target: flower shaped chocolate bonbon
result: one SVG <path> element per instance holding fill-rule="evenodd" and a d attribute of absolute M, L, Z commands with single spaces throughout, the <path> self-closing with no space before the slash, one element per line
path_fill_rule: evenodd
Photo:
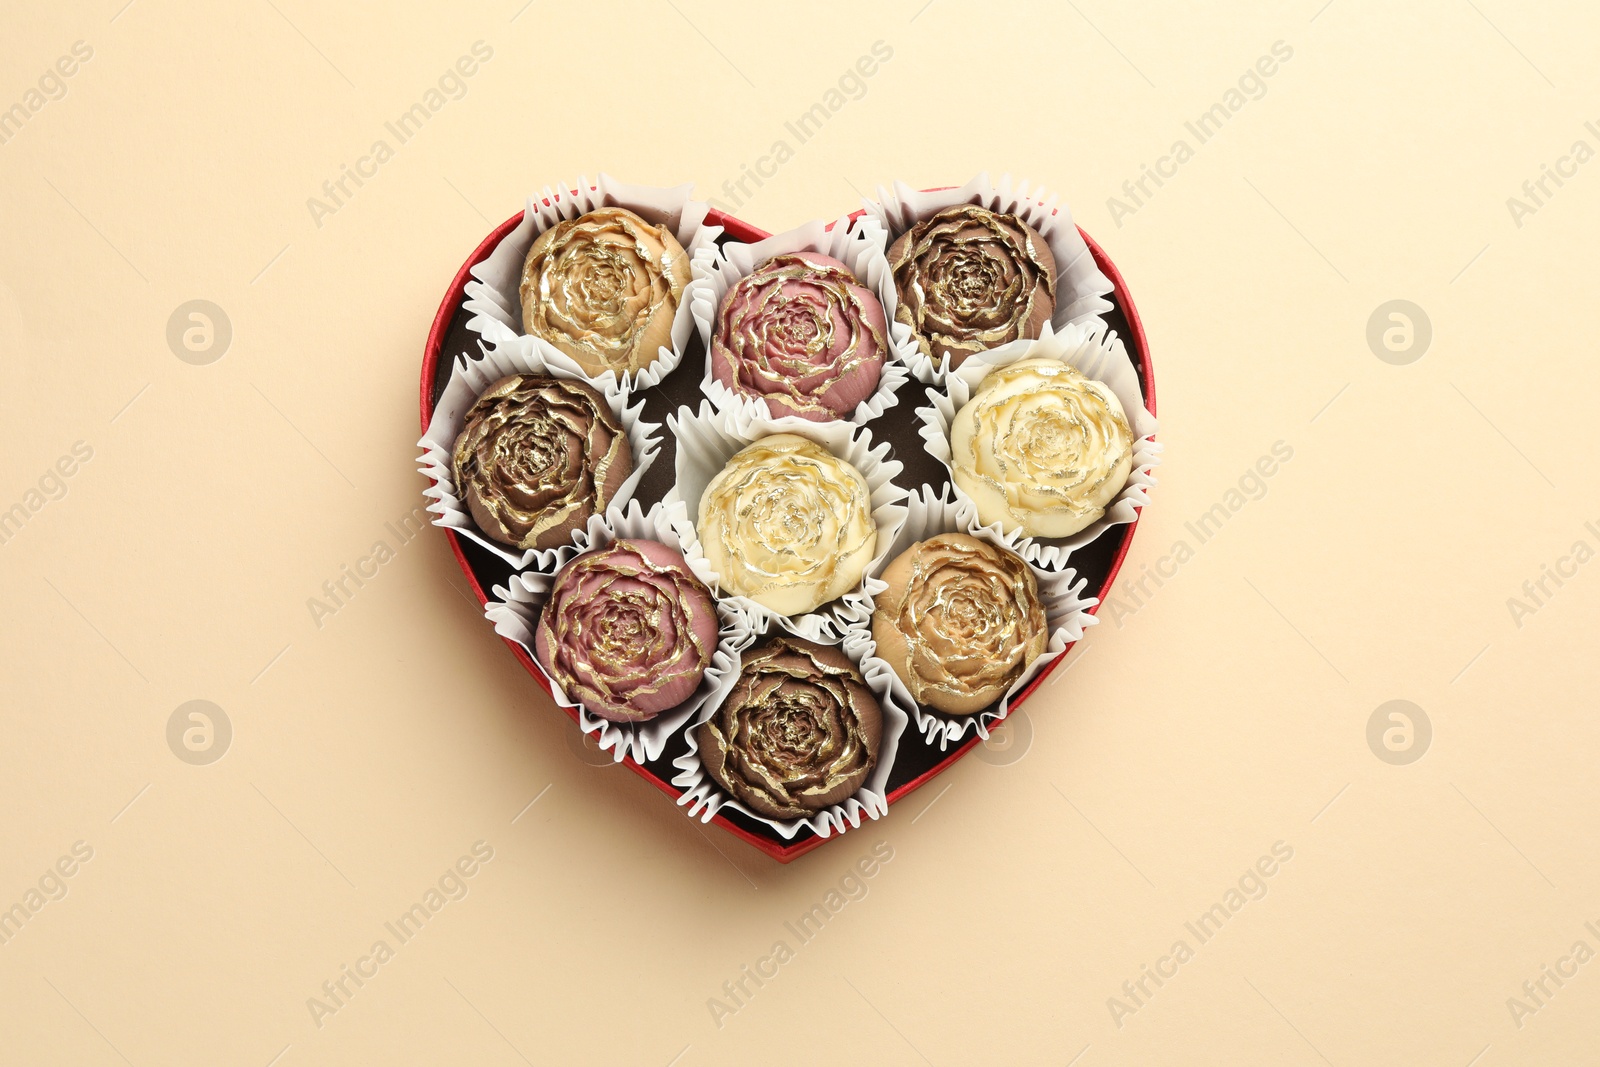
<path fill-rule="evenodd" d="M 614 207 L 599 209 L 552 226 L 534 241 L 525 259 L 520 286 L 524 332 L 544 340 L 574 360 L 589 376 L 600 376 L 611 370 L 620 375 L 648 367 L 664 347 L 670 347 L 672 323 L 690 277 L 689 257 L 667 226 L 654 226 L 629 210 Z"/>
<path fill-rule="evenodd" d="M 568 542 L 593 513 L 604 510 L 633 469 L 630 442 L 604 398 L 584 382 L 518 373 L 494 382 L 471 406 L 453 449 L 452 463 L 456 489 L 482 533 L 499 542 L 524 549 L 557 547 Z"/>
<path fill-rule="evenodd" d="M 557 575 L 535 633 L 535 658 L 571 701 L 580 702 L 593 714 L 617 722 L 645 721 L 686 701 L 699 685 L 717 645 L 719 621 L 710 591 L 693 576 L 679 551 L 656 541 L 624 539 L 574 558 Z"/>
<path fill-rule="evenodd" d="M 1004 532 L 1040 537 L 1067 537 L 1098 520 L 1127 482 L 1133 464 L 1133 435 L 1121 404 L 1108 385 L 1088 378 L 1064 362 L 1048 357 L 1032 357 L 998 368 L 984 378 L 966 405 L 956 413 L 950 428 L 951 471 L 955 483 L 974 501 L 981 524 L 998 523 Z"/>
<path fill-rule="evenodd" d="M 947 355 L 954 367 L 975 353 L 1021 339 L 1037 338 L 1055 309 L 1057 266 L 1048 246 L 1038 233 L 1013 215 L 996 213 L 975 205 L 961 205 L 945 209 L 913 225 L 894 242 L 887 255 L 899 296 L 895 319 L 911 328 L 922 353 L 936 362 Z"/>
<path fill-rule="evenodd" d="M 724 593 L 744 596 L 778 614 L 793 616 L 808 612 L 856 587 L 875 553 L 877 538 L 868 484 L 853 466 L 807 438 L 791 434 L 772 434 L 741 449 L 711 481 L 699 500 L 697 531 L 706 558 L 719 577 L 718 584 Z"/>
<path fill-rule="evenodd" d="M 712 376 L 736 394 L 763 401 L 773 417 L 796 415 L 816 422 L 846 418 L 877 388 L 888 349 L 884 308 L 842 262 L 822 254 L 802 252 L 773 257 L 734 284 L 723 297 L 717 316 L 710 357 Z"/>
<path fill-rule="evenodd" d="M 697 743 L 707 775 L 736 799 L 757 813 L 775 819 L 803 817 L 846 800 L 860 789 L 876 765 L 883 732 L 882 711 L 856 668 L 840 649 L 782 635 L 744 654 L 740 676 L 720 708 L 698 728 Z"/>
<path fill-rule="evenodd" d="M 890 589 L 878 596 L 871 626 L 879 657 L 887 662 L 919 703 L 947 715 L 975 714 L 1001 697 L 1046 648 L 1047 626 L 1035 576 L 1025 561 L 1012 552 L 962 533 L 945 533 L 917 543 L 893 560 L 882 576 Z"/>

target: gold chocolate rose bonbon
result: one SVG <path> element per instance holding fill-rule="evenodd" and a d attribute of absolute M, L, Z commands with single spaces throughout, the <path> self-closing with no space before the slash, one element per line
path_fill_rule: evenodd
<path fill-rule="evenodd" d="M 620 375 L 649 367 L 663 347 L 670 347 L 673 321 L 690 279 L 689 257 L 667 226 L 654 226 L 627 209 L 610 206 L 559 223 L 537 237 L 525 258 L 520 287 L 524 332 L 542 339 L 573 359 L 587 375 L 600 376 L 612 370 Z"/>
<path fill-rule="evenodd" d="M 1045 652 L 1047 636 L 1046 614 L 1039 600 L 1037 580 L 1026 562 L 1012 552 L 962 533 L 945 533 L 917 542 L 894 560 L 882 575 L 889 588 L 877 597 L 871 626 L 879 658 L 886 660 L 917 702 L 950 716 L 977 713 L 1005 694 L 1033 660 Z"/>

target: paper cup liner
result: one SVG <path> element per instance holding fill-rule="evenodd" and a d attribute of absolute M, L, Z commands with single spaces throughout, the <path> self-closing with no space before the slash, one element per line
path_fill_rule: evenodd
<path fill-rule="evenodd" d="M 669 431 L 676 440 L 676 483 L 664 502 L 682 506 L 675 513 L 686 558 L 699 578 L 757 622 L 762 633 L 773 623 L 796 636 L 825 644 L 837 644 L 852 626 L 870 617 L 873 595 L 886 587 L 871 575 L 881 564 L 905 516 L 906 491 L 893 481 L 903 468 L 886 442 L 873 447 L 871 432 L 848 422 L 817 423 L 794 416 L 773 419 L 764 407 L 714 410 L 709 401 L 703 401 L 697 413 L 684 407 L 668 419 Z M 719 576 L 705 555 L 696 528 L 700 501 L 707 487 L 734 454 L 753 442 L 780 432 L 807 438 L 855 467 L 867 483 L 877 536 L 876 551 L 859 584 L 852 590 L 813 611 L 793 617 L 781 615 L 748 598 L 720 591 Z"/>
<path fill-rule="evenodd" d="M 552 226 L 604 207 L 625 207 L 654 225 L 666 225 L 691 258 L 697 246 L 710 243 L 721 229 L 704 226 L 708 205 L 690 198 L 691 185 L 664 188 L 621 183 L 602 173 L 593 188 L 585 177 L 529 197 L 523 219 L 497 245 L 490 255 L 470 270 L 474 280 L 466 283 L 464 307 L 472 315 L 467 324 L 493 349 L 513 348 L 529 356 L 536 352 L 548 366 L 567 369 L 595 384 L 621 384 L 636 390 L 655 386 L 681 362 L 693 325 L 686 288 L 676 310 L 671 331 L 672 348 L 662 347 L 655 361 L 646 368 L 621 375 L 609 370 L 599 376 L 587 375 L 575 361 L 543 339 L 529 336 L 523 332 L 520 284 L 525 259 L 536 238 Z"/>
<path fill-rule="evenodd" d="M 1039 587 L 1040 600 L 1046 614 L 1048 638 L 1045 652 L 1031 662 L 997 702 L 979 712 L 956 716 L 946 715 L 919 704 L 889 663 L 877 656 L 870 621 L 855 628 L 844 638 L 846 647 L 864 643 L 863 669 L 884 707 L 893 706 L 910 716 L 929 747 L 936 743 L 941 751 L 960 743 L 969 732 L 987 740 L 991 726 L 1009 716 L 1013 699 L 1043 670 L 1066 652 L 1067 648 L 1082 637 L 1086 628 L 1099 621 L 1088 611 L 1099 601 L 1083 595 L 1088 581 L 1069 568 L 1055 573 L 1029 564 Z M 925 486 L 907 502 L 908 514 L 888 557 L 890 562 L 913 545 L 942 533 L 968 532 L 961 508 L 949 489 L 938 498 Z M 1004 545 L 987 530 L 974 535 L 993 544 Z"/>
<path fill-rule="evenodd" d="M 453 450 L 471 404 L 493 383 L 511 374 L 537 374 L 594 384 L 629 437 L 634 466 L 608 506 L 619 507 L 629 502 L 660 450 L 660 424 L 642 421 L 643 400 L 629 404 L 630 394 L 616 382 L 594 383 L 570 366 L 557 366 L 546 363 L 537 349 L 512 346 L 488 348 L 475 358 L 466 353 L 457 356 L 427 430 L 417 445 L 423 450 L 418 469 L 433 482 L 424 492 L 435 525 L 451 529 L 489 550 L 516 570 L 535 569 L 550 571 L 573 556 L 583 531 L 576 531 L 571 544 L 550 549 L 518 549 L 485 536 L 471 515 L 454 481 Z"/>
<path fill-rule="evenodd" d="M 1044 238 L 1055 260 L 1058 275 L 1056 307 L 1051 322 L 1058 331 L 1070 323 L 1090 324 L 1115 306 L 1105 297 L 1114 291 L 1114 284 L 1098 267 L 1087 244 L 1073 221 L 1069 206 L 1040 186 L 1033 186 L 1025 179 L 1014 184 L 1009 174 L 1003 174 L 997 184 L 984 172 L 959 188 L 922 192 L 896 180 L 890 188 L 878 187 L 878 200 L 863 199 L 869 218 L 876 220 L 886 231 L 887 248 L 914 224 L 944 209 L 968 204 L 1019 217 Z M 897 322 L 897 352 L 902 338 L 909 344 L 908 365 L 919 380 L 930 384 L 943 379 L 950 369 L 947 355 L 936 362 L 919 350 L 910 327 Z"/>
<path fill-rule="evenodd" d="M 639 762 L 658 760 L 669 738 L 708 702 L 720 703 L 737 678 L 738 652 L 752 641 L 748 620 L 735 606 L 717 601 L 719 621 L 718 646 L 699 686 L 687 701 L 645 722 L 615 722 L 589 712 L 581 703 L 570 700 L 537 658 L 534 638 L 537 625 L 559 571 L 553 573 L 529 572 L 513 576 L 506 586 L 496 586 L 484 612 L 498 634 L 523 647 L 549 685 L 552 696 L 560 707 L 578 709 L 578 724 L 583 733 L 594 735 L 600 748 L 611 753 L 616 762 L 629 755 Z M 658 504 L 646 514 L 635 500 L 625 508 L 614 508 L 592 517 L 584 533 L 583 552 L 603 548 L 623 538 L 657 541 L 677 549 L 680 544 L 667 506 Z"/>
<path fill-rule="evenodd" d="M 711 355 L 718 311 L 728 291 L 756 268 L 778 255 L 802 252 L 820 253 L 845 263 L 864 287 L 875 293 L 883 307 L 887 327 L 894 326 L 896 292 L 885 255 L 884 232 L 875 224 L 851 228 L 849 218 L 841 218 L 831 226 L 820 219 L 753 244 L 730 242 L 719 247 L 713 242 L 703 242 L 691 260 L 692 279 L 686 297 L 706 352 L 702 390 L 718 410 L 748 410 L 767 415 L 771 410 L 758 398 L 736 392 L 712 376 Z M 906 342 L 896 339 L 892 328 L 886 331 L 887 350 L 877 388 L 856 406 L 847 421 L 863 426 L 897 404 L 897 389 L 910 379 L 909 354 L 899 349 Z"/>
<path fill-rule="evenodd" d="M 909 722 L 905 709 L 883 702 L 887 683 L 873 674 L 893 671 L 884 663 L 875 668 L 865 660 L 870 642 L 833 640 L 818 642 L 838 646 L 861 671 L 868 685 L 880 702 L 882 729 L 878 762 L 860 790 L 846 801 L 820 810 L 807 817 L 780 820 L 761 815 L 726 793 L 706 772 L 698 748 L 697 728 L 714 714 L 736 681 L 742 665 L 742 658 L 734 665 L 733 676 L 719 700 L 706 702 L 684 729 L 689 749 L 673 761 L 679 772 L 671 782 L 684 790 L 676 804 L 688 808 L 687 815 L 706 823 L 725 809 L 736 810 L 775 829 L 786 840 L 791 840 L 805 827 L 823 838 L 861 825 L 862 816 L 877 820 L 888 811 L 887 786 L 901 738 Z M 752 637 L 741 650 L 741 654 L 769 633 L 772 619 L 753 619 Z"/>
<path fill-rule="evenodd" d="M 916 410 L 927 451 L 949 469 L 952 459 L 949 434 L 956 413 L 968 402 L 982 380 L 994 370 L 1026 358 L 1044 356 L 1060 360 L 1109 387 L 1121 403 L 1134 436 L 1133 464 L 1127 483 L 1107 507 L 1103 516 L 1078 532 L 1063 538 L 1030 537 L 1016 531 L 1006 534 L 998 523 L 982 525 L 972 498 L 952 482 L 952 488 L 968 533 L 984 533 L 1046 571 L 1062 569 L 1072 552 L 1089 544 L 1112 526 L 1135 522 L 1156 480 L 1152 472 L 1159 465 L 1162 447 L 1153 439 L 1159 424 L 1145 407 L 1137 373 L 1120 339 L 1100 320 L 1088 325 L 1069 324 L 1057 332 L 1047 325 L 1040 339 L 1022 340 L 970 357 L 947 374 L 943 388 L 930 387 L 925 391 L 929 402 Z"/>

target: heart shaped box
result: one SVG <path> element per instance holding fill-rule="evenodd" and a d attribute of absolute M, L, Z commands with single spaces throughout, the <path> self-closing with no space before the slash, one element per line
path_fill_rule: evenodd
<path fill-rule="evenodd" d="M 420 381 L 420 423 L 425 434 L 449 377 L 453 354 L 475 350 L 479 337 L 466 326 L 471 316 L 463 306 L 470 273 L 524 217 L 520 211 L 493 230 L 458 270 L 439 308 L 426 341 Z M 1122 276 L 1098 244 L 1079 227 L 1098 267 L 1113 282 L 1113 309 L 1102 316 L 1130 350 L 1147 410 L 1156 415 L 1154 372 L 1142 323 Z M 982 740 L 975 735 L 947 752 L 907 730 L 887 785 L 887 802 L 893 806 L 952 765 Z M 905 468 L 899 481 L 905 486 L 927 484 L 939 490 L 950 483 L 947 469 L 927 453 L 908 412 L 919 403 L 924 385 L 914 379 L 901 388 L 911 391 L 902 401 L 903 429 L 883 431 Z M 1072 566 L 1087 583 L 1085 594 L 1103 602 L 1114 583 L 1138 526 L 1138 520 L 1114 528 L 1072 556 Z M 661 423 L 681 406 L 698 407 L 706 351 L 698 336 L 692 336 L 683 363 L 645 396 L 645 419 Z M 780 862 L 787 863 L 831 839 L 805 829 L 788 841 L 767 825 L 726 808 L 711 821 Z M 480 606 L 488 603 L 487 589 L 506 584 L 514 572 L 506 562 L 449 529 L 443 530 Z M 670 783 L 677 772 L 672 761 L 688 748 L 680 735 L 654 760 L 641 762 L 626 756 L 623 763 L 676 801 L 683 792 Z M 674 464 L 670 439 L 639 487 L 639 496 L 657 500 L 671 488 Z M 771 235 L 713 207 L 704 223 L 725 228 L 722 239 L 753 243 Z M 548 682 L 522 646 L 503 638 L 513 654 L 544 691 L 549 692 Z M 1011 703 L 1014 711 L 1067 659 L 1065 654 L 1047 666 Z M 562 709 L 576 725 L 577 709 Z"/>

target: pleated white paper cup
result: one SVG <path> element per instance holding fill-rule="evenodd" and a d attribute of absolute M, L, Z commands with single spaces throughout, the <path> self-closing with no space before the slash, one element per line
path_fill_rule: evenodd
<path fill-rule="evenodd" d="M 780 820 L 761 815 L 728 794 L 705 770 L 698 746 L 697 728 L 712 717 L 721 705 L 721 700 L 705 703 L 684 729 L 689 749 L 673 761 L 679 772 L 671 782 L 684 790 L 676 802 L 692 817 L 704 822 L 731 808 L 775 829 L 787 841 L 807 827 L 822 838 L 861 825 L 862 818 L 879 819 L 888 811 L 887 786 L 901 738 L 910 720 L 903 708 L 884 703 L 880 694 L 882 679 L 875 683 L 870 670 L 890 671 L 885 663 L 876 669 L 865 663 L 866 649 L 859 641 L 853 645 L 836 640 L 818 643 L 838 645 L 851 662 L 861 669 L 870 689 L 879 699 L 882 723 L 878 762 L 859 791 L 847 800 L 801 818 Z M 752 619 L 754 635 L 741 652 L 756 648 L 772 631 L 771 619 Z M 737 663 L 722 700 L 736 683 L 741 664 Z"/>
<path fill-rule="evenodd" d="M 627 755 L 639 762 L 658 759 L 670 737 L 707 704 L 718 705 L 736 680 L 739 651 L 753 640 L 747 618 L 732 605 L 718 600 L 719 631 L 717 648 L 698 688 L 685 702 L 645 722 L 615 722 L 591 713 L 582 703 L 568 698 L 558 680 L 546 671 L 535 653 L 535 631 L 560 569 L 552 573 L 528 572 L 513 576 L 507 586 L 496 586 L 484 612 L 498 634 L 522 646 L 543 675 L 558 706 L 577 709 L 580 730 L 594 736 L 600 748 L 611 753 L 618 763 Z M 621 539 L 657 541 L 677 550 L 680 546 L 668 506 L 658 504 L 647 513 L 635 502 L 591 518 L 583 537 L 583 552 L 604 548 Z"/>
<path fill-rule="evenodd" d="M 676 483 L 664 502 L 683 506 L 675 513 L 685 554 L 698 577 L 756 621 L 762 632 L 773 623 L 794 635 L 824 644 L 837 644 L 851 625 L 870 617 L 873 595 L 885 586 L 869 575 L 880 565 L 905 516 L 906 491 L 894 482 L 903 465 L 891 457 L 888 443 L 873 445 L 872 432 L 848 422 L 818 423 L 796 417 L 772 418 L 764 409 L 741 408 L 717 411 L 705 400 L 696 413 L 684 406 L 668 418 L 669 431 L 676 439 Z M 867 483 L 877 537 L 875 552 L 861 580 L 851 591 L 811 612 L 793 616 L 780 615 L 749 598 L 721 591 L 720 577 L 706 557 L 696 528 L 700 501 L 709 484 L 739 450 L 763 438 L 780 432 L 804 437 L 854 466 Z"/>
<path fill-rule="evenodd" d="M 731 241 L 720 246 L 704 242 L 691 260 L 692 279 L 686 296 L 707 356 L 701 389 L 719 411 L 748 409 L 756 413 L 771 414 L 763 400 L 736 392 L 713 377 L 711 357 L 718 312 L 729 289 L 775 256 L 803 252 L 820 253 L 845 263 L 862 285 L 876 295 L 885 312 L 887 349 L 878 387 L 858 404 L 847 420 L 861 426 L 897 404 L 897 391 L 910 377 L 910 354 L 900 349 L 907 342 L 896 339 L 893 328 L 897 295 L 885 256 L 885 232 L 875 222 L 852 227 L 847 216 L 830 225 L 820 219 L 752 244 Z"/>
<path fill-rule="evenodd" d="M 949 372 L 941 388 L 926 389 L 927 403 L 916 410 L 927 452 L 951 468 L 950 428 L 958 411 L 966 405 L 984 378 L 993 371 L 1026 358 L 1045 357 L 1060 360 L 1111 389 L 1124 409 L 1134 438 L 1133 464 L 1127 483 L 1107 507 L 1103 517 L 1074 534 L 1063 538 L 1035 538 L 1016 531 L 1005 533 L 998 522 L 983 526 L 970 495 L 951 483 L 967 532 L 976 535 L 984 533 L 1038 567 L 1060 571 L 1072 554 L 1114 526 L 1135 522 L 1156 480 L 1152 472 L 1160 463 L 1162 447 L 1154 438 L 1159 424 L 1145 407 L 1138 376 L 1120 338 L 1100 320 L 1088 325 L 1070 324 L 1055 332 L 1048 324 L 1040 339 L 1018 341 L 971 357 Z"/>
<path fill-rule="evenodd" d="M 856 627 L 844 638 L 845 648 L 863 646 L 862 667 L 882 705 L 894 707 L 909 716 L 930 746 L 937 744 L 941 751 L 960 743 L 969 732 L 987 740 L 990 728 L 1008 716 L 1013 702 L 1022 690 L 1098 621 L 1089 611 L 1098 601 L 1084 595 L 1087 581 L 1070 568 L 1056 573 L 1029 565 L 1038 584 L 1041 604 L 1046 614 L 1048 636 L 1045 652 L 1031 662 L 996 704 L 975 714 L 951 716 L 920 705 L 888 662 L 878 657 L 870 621 Z M 917 543 L 944 533 L 968 533 L 961 507 L 949 489 L 938 497 L 925 485 L 907 503 L 908 516 L 895 539 L 888 558 L 889 563 Z M 1004 546 L 986 530 L 973 535 L 994 544 Z"/>
<path fill-rule="evenodd" d="M 994 183 L 985 172 L 959 188 L 922 192 L 899 181 L 877 189 L 878 200 L 862 200 L 869 216 L 885 229 L 889 246 L 916 223 L 952 206 L 976 205 L 998 213 L 1015 215 L 1041 235 L 1051 250 L 1057 269 L 1057 300 L 1051 323 L 1058 331 L 1070 323 L 1092 324 L 1115 306 L 1106 297 L 1114 291 L 1114 284 L 1099 268 L 1088 245 L 1072 220 L 1070 208 L 1056 195 L 1024 179 L 1015 183 L 1007 173 Z M 950 369 L 947 355 L 936 362 L 920 352 L 910 327 L 897 322 L 897 352 L 902 338 L 909 343 L 908 365 L 919 380 L 928 383 L 941 382 Z"/>
<path fill-rule="evenodd" d="M 612 370 L 598 376 L 588 376 L 575 361 L 543 339 L 528 336 L 523 329 L 520 284 L 526 255 L 539 235 L 557 224 L 605 207 L 627 208 L 654 225 L 666 225 L 692 259 L 695 249 L 711 243 L 721 228 L 704 226 L 709 205 L 691 198 L 692 185 L 667 188 L 622 183 L 602 173 L 592 188 L 586 176 L 530 196 L 522 220 L 496 246 L 489 256 L 471 269 L 473 280 L 466 283 L 464 308 L 472 315 L 467 324 L 493 349 L 514 349 L 530 355 L 536 352 L 547 365 L 567 369 L 598 386 L 619 384 L 637 390 L 653 387 L 681 363 L 693 326 L 686 287 L 675 313 L 671 333 L 671 347 L 661 346 L 655 361 L 646 368 L 620 376 Z"/>
<path fill-rule="evenodd" d="M 517 570 L 534 569 L 548 571 L 570 559 L 581 542 L 582 531 L 576 531 L 570 544 L 550 549 L 521 549 L 498 542 L 484 534 L 472 517 L 455 482 L 452 453 L 472 404 L 496 381 L 513 374 L 541 375 L 585 382 L 596 388 L 627 434 L 634 468 L 607 506 L 618 507 L 628 504 L 660 450 L 660 424 L 642 421 L 643 404 L 616 382 L 597 384 L 570 367 L 547 364 L 537 349 L 508 346 L 484 350 L 477 358 L 465 352 L 455 358 L 448 381 L 418 447 L 423 450 L 418 462 L 420 471 L 434 483 L 424 490 L 435 525 L 448 528 L 484 547 Z"/>

